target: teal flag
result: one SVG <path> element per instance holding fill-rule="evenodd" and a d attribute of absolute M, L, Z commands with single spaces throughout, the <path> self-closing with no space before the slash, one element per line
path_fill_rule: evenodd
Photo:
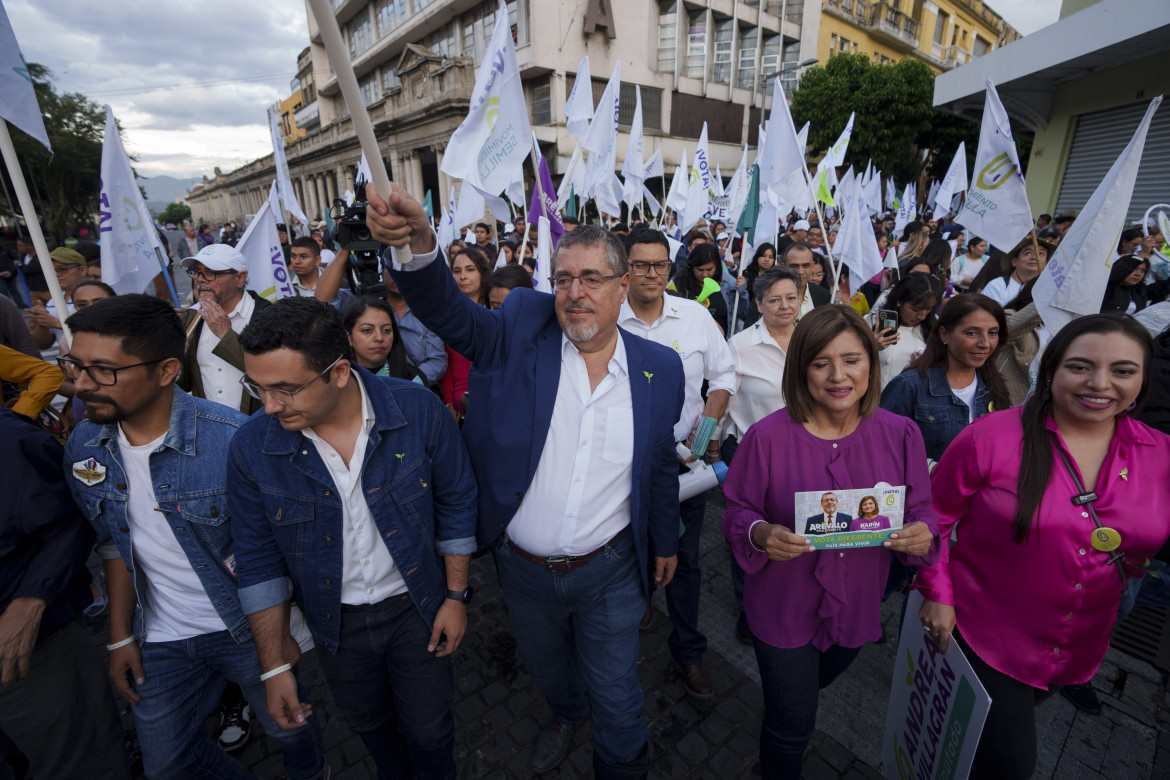
<path fill-rule="evenodd" d="M 748 194 L 743 209 L 736 222 L 736 230 L 748 244 L 754 244 L 754 232 L 759 213 L 760 201 L 759 166 L 757 162 L 750 168 L 750 181 Z"/>
<path fill-rule="evenodd" d="M 426 192 L 422 205 L 429 221 L 433 221 L 434 215 L 432 201 L 432 191 L 428 189 Z"/>
<path fill-rule="evenodd" d="M 565 216 L 570 217 L 575 219 L 578 218 L 578 213 L 577 200 L 575 193 L 574 186 L 570 183 L 570 188 L 565 209 Z"/>

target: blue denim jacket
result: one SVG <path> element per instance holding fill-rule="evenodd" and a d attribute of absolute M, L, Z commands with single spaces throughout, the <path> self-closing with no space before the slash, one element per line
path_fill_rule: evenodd
<path fill-rule="evenodd" d="M 171 527 L 218 614 L 238 643 L 250 641 L 252 631 L 239 601 L 233 539 L 223 466 L 230 441 L 247 416 L 221 404 L 194 397 L 174 386 L 169 429 L 161 446 L 150 455 L 150 470 L 160 514 Z M 134 563 L 133 543 L 126 512 L 128 494 L 126 473 L 120 458 L 116 423 L 101 425 L 85 420 L 71 435 L 65 449 L 65 468 L 74 500 L 96 530 L 98 551 L 105 560 L 121 557 L 131 573 L 141 606 L 142 586 Z M 136 611 L 132 628 L 139 639 L 145 634 L 140 606 Z"/>
<path fill-rule="evenodd" d="M 343 505 L 328 470 L 311 441 L 299 431 L 286 431 L 276 418 L 257 413 L 242 428 L 231 444 L 228 471 L 229 504 L 234 520 L 239 555 L 240 595 L 246 613 L 252 614 L 282 603 L 294 594 L 317 644 L 335 653 L 338 645 L 343 559 Z M 351 363 L 364 385 L 375 416 L 362 467 L 361 483 L 371 514 L 414 603 L 430 625 L 445 597 L 445 571 L 438 555 L 468 555 L 476 550 L 477 489 L 469 458 L 454 421 L 435 394 L 413 382 L 378 377 Z"/>
<path fill-rule="evenodd" d="M 914 420 L 921 431 L 928 459 L 937 461 L 950 443 L 970 421 L 970 409 L 952 391 L 946 377 L 945 365 L 940 363 L 930 367 L 925 378 L 915 370 L 908 370 L 894 377 L 881 393 L 881 408 Z M 976 370 L 975 419 L 987 414 L 990 396 L 980 372 Z"/>

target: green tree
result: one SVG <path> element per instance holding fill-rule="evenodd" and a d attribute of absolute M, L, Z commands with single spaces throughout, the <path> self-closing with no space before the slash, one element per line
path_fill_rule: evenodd
<path fill-rule="evenodd" d="M 100 162 L 106 112 L 101 105 L 78 93 L 58 93 L 53 85 L 51 70 L 37 63 L 27 63 L 28 71 L 33 83 L 53 152 L 49 153 L 40 143 L 22 132 L 13 132 L 13 143 L 24 170 L 24 174 L 46 232 L 60 242 L 78 226 L 89 223 L 96 212 L 100 189 Z"/>
<path fill-rule="evenodd" d="M 191 210 L 189 205 L 172 202 L 167 204 L 166 208 L 159 214 L 158 221 L 164 224 L 172 223 L 178 225 L 184 221 L 191 218 Z"/>
<path fill-rule="evenodd" d="M 810 122 L 808 141 L 811 155 L 818 156 L 833 144 L 846 125 L 851 111 L 857 114 L 845 162 L 860 171 L 869 159 L 887 175 L 902 181 L 918 178 L 927 161 L 922 154 L 923 149 L 930 150 L 935 124 L 942 115 L 933 109 L 934 72 L 920 60 L 908 59 L 893 65 L 876 65 L 862 54 L 841 54 L 831 57 L 826 65 L 805 70 L 794 94 L 791 110 L 798 127 L 805 122 Z M 949 150 L 937 150 L 949 158 L 959 141 L 955 139 Z M 946 144 L 952 140 L 948 134 Z"/>

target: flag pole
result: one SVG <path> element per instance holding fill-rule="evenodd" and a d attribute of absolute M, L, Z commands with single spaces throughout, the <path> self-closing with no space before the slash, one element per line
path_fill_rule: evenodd
<path fill-rule="evenodd" d="M 329 0 L 307 0 L 318 25 L 328 57 L 337 78 L 338 85 L 350 114 L 354 129 L 368 163 L 373 160 L 379 160 L 378 164 L 370 164 L 372 183 L 379 194 L 386 198 L 390 195 L 390 182 L 368 112 L 362 99 L 360 91 L 336 18 L 333 14 Z M 407 264 L 413 259 L 408 240 L 401 246 L 393 247 L 398 263 Z"/>
<path fill-rule="evenodd" d="M 20 167 L 8 128 L 7 120 L 0 120 L 0 147 L 24 220 L 37 254 L 37 258 L 60 320 L 67 346 L 72 342 L 72 336 L 65 322 L 69 315 L 62 289 L 58 282 L 40 224 L 22 171 Z"/>
<path fill-rule="evenodd" d="M 176 289 L 170 274 L 169 265 L 163 255 L 161 247 L 156 243 L 154 250 L 161 269 L 161 275 L 164 279 L 166 285 L 176 309 L 181 308 Z"/>
<path fill-rule="evenodd" d="M 830 263 L 830 268 L 833 273 L 833 292 L 835 296 L 839 284 L 840 270 L 840 262 L 834 259 L 828 242 L 828 228 L 826 224 L 824 214 L 819 201 L 810 175 L 807 169 L 807 165 L 802 163 L 801 168 L 813 198 L 814 209 L 817 214 L 821 229 L 826 240 L 825 247 L 825 251 Z"/>

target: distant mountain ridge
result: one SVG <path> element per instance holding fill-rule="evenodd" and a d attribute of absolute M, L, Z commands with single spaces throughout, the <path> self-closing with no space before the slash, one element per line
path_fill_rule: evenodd
<path fill-rule="evenodd" d="M 166 208 L 167 204 L 172 202 L 178 197 L 185 196 L 190 186 L 201 181 L 199 177 L 181 178 L 161 175 L 147 178 L 140 178 L 138 182 L 146 193 L 146 200 L 148 208 L 154 213 L 160 212 Z"/>

